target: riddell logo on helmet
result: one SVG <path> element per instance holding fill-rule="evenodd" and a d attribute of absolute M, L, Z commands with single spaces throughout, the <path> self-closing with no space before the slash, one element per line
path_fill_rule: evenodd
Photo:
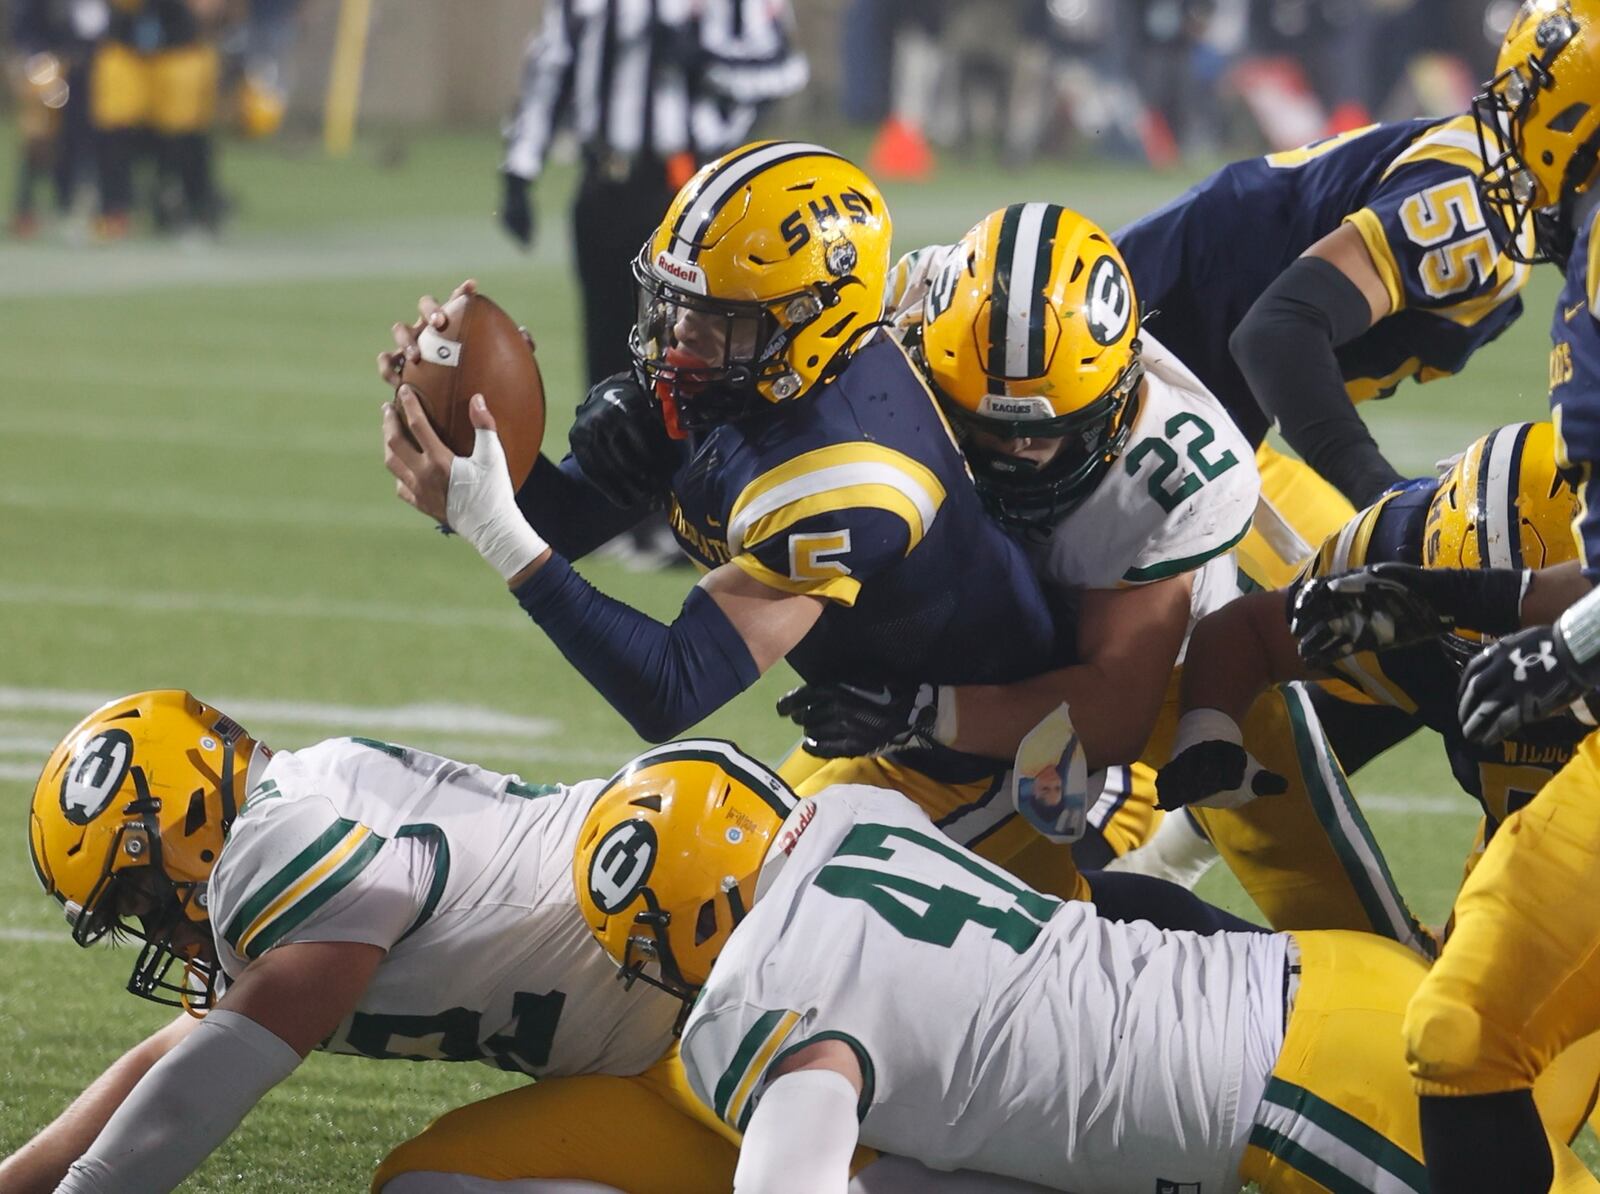
<path fill-rule="evenodd" d="M 815 802 L 808 799 L 800 806 L 798 818 L 790 828 L 784 831 L 775 844 L 775 848 L 785 855 L 790 854 L 814 818 L 816 810 Z"/>
<path fill-rule="evenodd" d="M 707 293 L 704 273 L 698 266 L 675 257 L 665 251 L 660 251 L 654 261 L 657 271 L 697 294 Z"/>

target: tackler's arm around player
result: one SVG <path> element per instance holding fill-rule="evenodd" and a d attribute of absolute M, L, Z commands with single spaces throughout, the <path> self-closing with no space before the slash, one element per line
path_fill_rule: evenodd
<path fill-rule="evenodd" d="M 1192 574 L 1184 574 L 1143 585 L 1120 589 L 1087 589 L 1081 594 L 1076 639 L 1081 662 L 1008 685 L 939 686 L 928 699 L 917 700 L 917 686 L 881 690 L 862 699 L 847 685 L 806 684 L 783 697 L 777 711 L 802 726 L 808 751 L 829 758 L 871 753 L 914 740 L 930 741 L 968 753 L 1008 760 L 1014 756 L 1023 734 L 1064 702 L 1070 707 L 1091 771 L 1132 761 L 1140 756 L 1155 725 L 1187 627 L 1191 604 Z M 898 720 L 884 714 L 898 711 Z"/>

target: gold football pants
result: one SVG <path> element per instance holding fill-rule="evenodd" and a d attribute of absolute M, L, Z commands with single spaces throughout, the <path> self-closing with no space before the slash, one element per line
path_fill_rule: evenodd
<path fill-rule="evenodd" d="M 381 1194 L 384 1184 L 406 1172 L 463 1174 L 495 1181 L 559 1179 L 600 1183 L 631 1194 L 699 1194 L 732 1188 L 740 1137 L 694 1097 L 675 1048 L 644 1073 L 629 1077 L 594 1075 L 545 1079 L 451 1111 L 430 1124 L 420 1135 L 396 1147 L 381 1163 L 371 1181 L 371 1194 Z M 854 1173 L 878 1157 L 872 1149 L 859 1147 L 851 1169 Z"/>
<path fill-rule="evenodd" d="M 1301 460 L 1285 455 L 1264 443 L 1257 448 L 1256 461 L 1261 477 L 1261 493 L 1251 529 L 1236 549 L 1242 566 L 1250 577 L 1265 588 L 1278 589 L 1287 585 L 1305 562 L 1330 535 L 1340 530 L 1357 512 L 1337 490 Z"/>
<path fill-rule="evenodd" d="M 105 42 L 96 49 L 91 67 L 91 121 L 95 128 L 103 131 L 148 128 L 167 136 L 206 132 L 211 126 L 215 116 L 220 66 L 216 48 L 203 44 L 187 45 L 143 55 L 117 42 Z"/>
<path fill-rule="evenodd" d="M 692 1194 L 731 1189 L 739 1138 L 694 1098 L 675 1050 L 644 1073 L 633 1077 L 594 1075 L 547 1079 L 447 1112 L 416 1137 L 398 1146 L 381 1162 L 370 1188 L 378 1194 L 388 1180 L 408 1172 L 442 1172 L 502 1181 L 543 1177 L 593 1181 L 635 1194 Z"/>
<path fill-rule="evenodd" d="M 1500 825 L 1457 896 L 1452 932 L 1439 960 L 1414 998 L 1405 1020 L 1405 1037 L 1417 1092 L 1429 1095 L 1478 1095 L 1528 1088 L 1562 1049 L 1600 1029 L 1600 764 L 1600 736 L 1591 733 L 1568 764 L 1526 805 Z"/>
<path fill-rule="evenodd" d="M 1301 957 L 1299 983 L 1282 1048 L 1249 1137 L 1240 1178 L 1258 1183 L 1264 1194 L 1353 1194 L 1378 1191 L 1422 1193 L 1428 1189 L 1421 1145 L 1417 1102 L 1404 1062 L 1400 1030 L 1407 1004 L 1427 973 L 1421 960 L 1409 950 L 1365 934 L 1337 932 L 1295 934 Z M 1579 1083 L 1558 1087 L 1541 1082 L 1535 1096 L 1547 1124 L 1580 1125 L 1586 1106 Z M 1550 1140 L 1558 1174 L 1554 1189 L 1565 1194 L 1600 1191 L 1600 1185 L 1564 1143 Z"/>

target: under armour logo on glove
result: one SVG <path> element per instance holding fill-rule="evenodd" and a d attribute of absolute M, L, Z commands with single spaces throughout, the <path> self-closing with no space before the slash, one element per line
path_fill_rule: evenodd
<path fill-rule="evenodd" d="M 1552 715 L 1580 697 L 1589 686 L 1578 668 L 1560 644 L 1554 629 L 1547 626 L 1528 629 L 1503 639 L 1474 656 L 1464 668 L 1458 693 L 1458 716 L 1465 738 L 1480 745 L 1494 744 L 1529 724 Z"/>
<path fill-rule="evenodd" d="M 1534 664 L 1540 664 L 1545 671 L 1551 671 L 1558 667 L 1558 661 L 1555 656 L 1553 641 L 1546 640 L 1539 643 L 1539 650 L 1531 656 L 1525 655 L 1519 648 L 1511 651 L 1509 659 L 1515 670 L 1515 681 L 1524 684 L 1528 678 L 1528 669 Z"/>

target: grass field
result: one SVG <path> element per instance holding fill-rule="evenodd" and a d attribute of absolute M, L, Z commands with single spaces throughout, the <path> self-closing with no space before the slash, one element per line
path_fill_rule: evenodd
<path fill-rule="evenodd" d="M 0 806 L 0 1108 L 0 1155 L 18 1146 L 123 1049 L 162 1022 L 164 1011 L 122 992 L 130 955 L 73 949 L 54 903 L 40 893 L 25 856 L 24 808 L 43 758 L 60 735 L 101 699 L 145 687 L 188 686 L 276 745 L 297 745 L 336 733 L 371 733 L 518 771 L 529 780 L 568 780 L 607 772 L 639 747 L 624 723 L 574 675 L 464 543 L 444 539 L 393 497 L 379 442 L 380 387 L 371 360 L 418 296 L 471 276 L 534 330 L 553 399 L 554 441 L 580 392 L 575 288 L 566 268 L 567 173 L 559 170 L 541 187 L 542 236 L 531 257 L 514 253 L 492 224 L 497 147 L 487 135 L 429 134 L 363 150 L 342 164 L 263 148 L 228 147 L 222 171 L 240 214 L 221 244 L 201 249 L 145 241 L 97 250 L 50 242 L 0 248 L 9 375 L 0 400 Z M 313 1056 L 185 1186 L 190 1191 L 293 1188 L 306 1194 L 360 1189 L 382 1153 L 438 1113 L 512 1083 L 484 1067 L 383 1063 Z M 1496 423 L 1542 415 L 1552 271 L 1537 271 L 1526 318 L 1476 359 L 1465 378 L 1405 390 L 1371 419 L 1398 465 L 1419 472 Z M 1004 176 L 986 162 L 947 168 L 934 186 L 889 189 L 899 249 L 955 236 L 989 208 L 1027 197 L 1067 202 L 1113 227 L 1173 195 L 1188 179 L 1082 164 Z M 1432 921 L 1443 919 L 1475 817 L 1432 743 L 1421 737 L 1371 766 L 1356 784 L 1413 906 Z M 792 739 L 770 709 L 791 678 L 781 667 L 701 727 L 776 758 Z M 685 575 L 637 576 L 598 562 L 584 569 L 605 589 L 662 617 L 678 608 Z M 1239 909 L 1239 892 L 1224 875 L 1208 878 L 1204 893 Z"/>

